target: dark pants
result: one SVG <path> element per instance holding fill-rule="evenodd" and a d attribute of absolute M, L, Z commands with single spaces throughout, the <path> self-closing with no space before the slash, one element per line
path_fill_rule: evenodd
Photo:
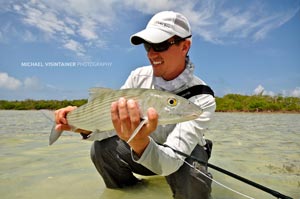
<path fill-rule="evenodd" d="M 128 144 L 116 136 L 100 141 L 95 141 L 91 149 L 91 158 L 96 168 L 102 177 L 105 183 L 108 188 L 120 188 L 136 184 L 140 181 L 132 174 L 134 173 L 146 176 L 157 175 L 145 167 L 137 163 L 132 160 L 130 148 Z M 175 172 L 165 178 L 170 186 L 173 193 L 173 197 L 177 199 L 206 199 L 210 198 L 211 186 L 211 181 L 200 173 L 186 164 L 184 164 Z M 205 162 L 208 162 L 208 155 L 202 146 L 196 146 L 191 155 Z M 211 176 L 207 171 L 206 165 L 201 165 L 190 158 L 186 158 L 186 161 L 193 165 L 198 169 L 205 173 L 206 175 Z"/>

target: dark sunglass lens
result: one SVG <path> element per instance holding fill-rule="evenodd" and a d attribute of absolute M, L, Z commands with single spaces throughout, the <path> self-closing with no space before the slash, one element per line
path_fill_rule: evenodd
<path fill-rule="evenodd" d="M 168 49 L 172 44 L 168 41 L 167 41 L 160 43 L 156 44 L 144 43 L 144 46 L 147 52 L 149 52 L 151 48 L 156 52 L 162 52 L 168 50 Z"/>
<path fill-rule="evenodd" d="M 163 42 L 158 44 L 155 44 L 152 46 L 154 51 L 158 52 L 162 52 L 167 50 L 169 48 L 170 44 L 168 41 Z"/>
<path fill-rule="evenodd" d="M 156 52 L 162 52 L 168 50 L 171 45 L 179 43 L 182 41 L 187 40 L 185 39 L 192 37 L 190 36 L 183 38 L 177 38 L 170 42 L 169 41 L 165 41 L 157 44 L 149 43 L 144 43 L 145 50 L 148 52 L 149 52 L 151 48 Z"/>
<path fill-rule="evenodd" d="M 151 48 L 151 45 L 148 43 L 144 43 L 144 47 L 147 52 L 149 52 Z"/>

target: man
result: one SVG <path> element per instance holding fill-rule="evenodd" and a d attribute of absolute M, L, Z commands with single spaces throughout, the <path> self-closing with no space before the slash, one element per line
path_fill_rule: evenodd
<path fill-rule="evenodd" d="M 190 157 L 185 159 L 193 168 L 183 162 L 183 157 L 179 155 L 178 151 L 199 158 L 203 163 L 208 161 L 209 155 L 205 149 L 206 142 L 204 138 L 204 132 L 216 107 L 213 95 L 198 93 L 188 99 L 202 108 L 204 112 L 198 119 L 173 125 L 157 126 L 159 116 L 154 108 L 149 108 L 147 114 L 149 121 L 140 131 L 134 139 L 128 144 L 126 142 L 140 122 L 140 115 L 138 104 L 132 99 L 121 98 L 111 105 L 111 116 L 117 135 L 95 141 L 91 149 L 91 157 L 94 164 L 108 188 L 120 188 L 136 184 L 140 181 L 132 174 L 136 173 L 142 175 L 160 175 L 165 176 L 176 199 L 205 199 L 210 198 L 211 182 L 205 175 L 210 176 L 205 165 L 200 164 Z M 187 55 L 191 45 L 191 30 L 189 22 L 182 14 L 170 11 L 164 11 L 153 16 L 145 29 L 131 36 L 131 43 L 135 45 L 144 44 L 151 66 L 139 67 L 131 73 L 122 88 L 147 88 L 163 90 L 175 93 L 181 92 L 196 85 L 206 85 L 203 81 L 193 75 L 194 67 Z M 69 130 L 65 115 L 76 107 L 68 107 L 56 111 L 56 130 Z"/>

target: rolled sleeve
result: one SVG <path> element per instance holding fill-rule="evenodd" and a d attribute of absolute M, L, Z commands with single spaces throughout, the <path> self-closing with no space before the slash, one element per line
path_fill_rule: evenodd
<path fill-rule="evenodd" d="M 132 149 L 132 157 L 134 161 L 146 167 L 158 175 L 165 176 L 169 175 L 178 169 L 183 163 L 183 162 L 173 150 L 168 147 L 165 147 L 158 144 L 151 138 L 150 137 L 150 142 L 144 152 L 140 158 L 136 156 Z"/>

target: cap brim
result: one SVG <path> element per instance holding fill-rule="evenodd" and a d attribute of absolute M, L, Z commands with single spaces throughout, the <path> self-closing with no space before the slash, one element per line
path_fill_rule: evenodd
<path fill-rule="evenodd" d="M 133 45 L 138 45 L 145 42 L 152 43 L 160 43 L 170 38 L 175 35 L 169 33 L 162 30 L 151 28 L 147 28 L 131 36 L 130 40 Z"/>

